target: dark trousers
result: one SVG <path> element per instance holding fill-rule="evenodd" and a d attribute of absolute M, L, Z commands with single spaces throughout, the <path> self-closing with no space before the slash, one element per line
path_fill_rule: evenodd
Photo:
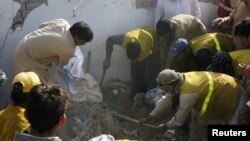
<path fill-rule="evenodd" d="M 148 90 L 156 87 L 156 78 L 158 75 L 160 71 L 160 52 L 158 51 L 153 53 L 152 54 L 141 61 L 139 62 L 131 62 L 131 74 L 133 82 L 134 95 L 137 93 L 141 92 L 145 92 Z"/>

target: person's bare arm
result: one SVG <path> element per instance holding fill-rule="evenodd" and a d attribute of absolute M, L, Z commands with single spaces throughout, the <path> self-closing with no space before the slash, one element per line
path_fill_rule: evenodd
<path fill-rule="evenodd" d="M 179 126 L 180 126 L 184 123 L 192 109 L 196 101 L 197 97 L 193 94 L 182 94 L 180 97 L 180 104 L 178 109 L 174 117 L 166 124 L 168 128 L 173 128 Z"/>
<path fill-rule="evenodd" d="M 115 35 L 108 37 L 108 39 L 106 41 L 106 58 L 111 58 L 112 50 L 113 52 L 113 45 L 117 45 L 121 46 L 123 42 L 124 37 L 125 35 L 123 34 L 119 34 L 121 35 Z"/>
<path fill-rule="evenodd" d="M 116 45 L 122 46 L 123 41 L 125 36 L 124 34 L 120 34 L 118 35 L 114 35 L 107 38 L 106 43 L 106 57 L 104 61 L 103 62 L 103 68 L 106 69 L 110 67 L 111 57 L 113 50 L 113 46 Z"/>

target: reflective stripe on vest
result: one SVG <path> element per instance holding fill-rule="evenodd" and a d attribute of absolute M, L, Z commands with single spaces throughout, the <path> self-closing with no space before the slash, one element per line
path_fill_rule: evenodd
<path fill-rule="evenodd" d="M 215 43 L 217 52 L 220 52 L 221 50 L 220 45 L 218 40 L 214 35 L 208 34 L 209 36 L 213 38 L 213 40 Z"/>
<path fill-rule="evenodd" d="M 154 39 L 151 33 L 143 29 L 137 29 L 140 31 L 146 34 L 151 38 L 152 42 L 152 48 L 154 45 Z"/>
<path fill-rule="evenodd" d="M 209 72 L 205 72 L 205 74 L 206 74 L 208 78 L 208 82 L 209 86 L 208 93 L 203 103 L 200 113 L 201 116 L 206 112 L 208 104 L 209 104 L 210 100 L 211 97 L 213 93 L 214 87 L 213 79 L 210 73 Z"/>

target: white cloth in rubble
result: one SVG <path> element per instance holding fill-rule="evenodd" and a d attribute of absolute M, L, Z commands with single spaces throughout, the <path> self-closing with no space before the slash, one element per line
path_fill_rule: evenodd
<path fill-rule="evenodd" d="M 82 66 L 84 61 L 84 57 L 81 51 L 80 47 L 77 46 L 75 50 L 74 56 L 70 59 L 69 63 L 63 67 L 63 68 L 67 70 L 68 72 L 69 77 L 72 77 L 73 79 L 78 78 L 78 79 L 83 78 L 83 75 L 81 74 L 84 74 L 83 68 Z"/>
<path fill-rule="evenodd" d="M 146 92 L 145 97 L 145 103 L 152 105 L 153 105 L 155 106 L 158 101 L 158 99 L 159 101 L 164 94 L 165 96 L 165 93 L 161 88 L 157 87 L 152 89 L 151 89 Z"/>
<path fill-rule="evenodd" d="M 79 102 L 84 101 L 97 102 L 101 102 L 103 98 L 98 82 L 94 80 L 94 79 L 90 74 L 86 73 L 84 73 L 82 66 L 84 59 L 82 58 L 84 58 L 80 49 L 81 48 L 76 48 L 76 51 L 74 55 L 70 60 L 69 64 L 65 65 L 63 68 L 60 66 L 54 63 L 52 66 L 52 78 L 54 83 L 62 85 L 65 89 L 70 95 L 69 96 L 71 101 Z"/>
<path fill-rule="evenodd" d="M 89 140 L 90 141 L 115 141 L 114 137 L 112 135 L 102 134 L 102 135 L 95 137 Z"/>

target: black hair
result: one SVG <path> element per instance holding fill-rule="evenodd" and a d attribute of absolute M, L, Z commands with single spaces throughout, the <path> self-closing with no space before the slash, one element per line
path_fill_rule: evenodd
<path fill-rule="evenodd" d="M 250 18 L 247 18 L 243 19 L 239 22 L 236 24 L 234 34 L 236 36 L 242 36 L 246 37 L 250 36 Z"/>
<path fill-rule="evenodd" d="M 208 67 L 207 70 L 215 72 L 223 73 L 233 76 L 235 75 L 233 65 L 233 61 L 229 53 L 223 51 L 216 53 L 212 58 L 211 63 Z"/>
<path fill-rule="evenodd" d="M 54 85 L 48 85 L 41 84 L 37 85 L 32 88 L 28 97 L 26 111 L 27 109 L 27 117 L 29 122 L 30 122 L 32 129 L 40 133 L 43 133 L 49 131 L 54 128 L 59 121 L 60 119 L 65 113 L 68 97 L 66 92 L 58 86 Z"/>
<path fill-rule="evenodd" d="M 214 55 L 213 54 L 212 60 L 211 62 L 212 66 L 217 67 L 221 67 L 228 64 L 231 65 L 232 63 L 232 59 L 230 55 L 229 54 L 229 53 L 222 51 L 220 52 L 219 52 Z"/>
<path fill-rule="evenodd" d="M 127 44 L 126 51 L 128 58 L 133 59 L 139 58 L 138 57 L 140 53 L 141 49 L 141 48 L 140 44 L 136 41 L 132 42 L 130 42 Z"/>
<path fill-rule="evenodd" d="M 69 30 L 73 37 L 76 36 L 81 39 L 87 42 L 90 42 L 93 38 L 93 32 L 89 25 L 86 23 L 82 21 L 78 22 L 72 25 Z"/>
<path fill-rule="evenodd" d="M 11 99 L 14 105 L 19 105 L 24 104 L 27 100 L 28 92 L 23 92 L 23 85 L 19 82 L 17 82 L 13 84 L 13 87 L 11 93 Z"/>
<path fill-rule="evenodd" d="M 162 18 L 157 22 L 156 27 L 156 33 L 160 36 L 164 35 L 165 34 L 170 32 L 173 27 L 171 20 L 165 17 L 163 18 Z"/>

